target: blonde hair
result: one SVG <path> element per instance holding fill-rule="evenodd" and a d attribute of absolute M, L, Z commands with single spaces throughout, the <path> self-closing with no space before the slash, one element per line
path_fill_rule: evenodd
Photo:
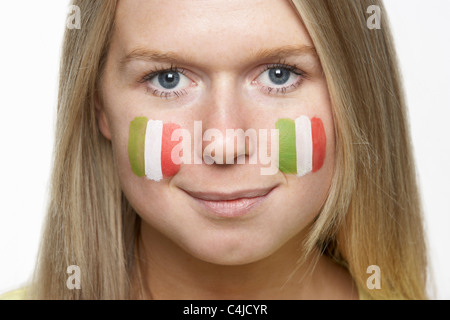
<path fill-rule="evenodd" d="M 372 298 L 387 299 L 395 298 L 426 299 L 426 250 L 419 193 L 417 188 L 405 106 L 393 43 L 382 2 L 370 0 L 337 2 L 330 0 L 292 0 L 308 30 L 318 53 L 328 85 L 336 128 L 336 167 L 329 196 L 314 224 L 305 246 L 307 253 L 318 247 L 322 252 L 348 268 L 359 288 Z M 32 299 L 124 299 L 145 296 L 137 261 L 136 248 L 140 219 L 128 203 L 120 188 L 110 142 L 103 137 L 98 128 L 95 114 L 95 104 L 114 23 L 117 0 L 74 0 L 73 4 L 79 6 L 82 13 L 81 30 L 66 30 L 62 58 L 58 104 L 56 140 L 50 202 L 35 276 L 30 292 Z M 366 9 L 374 3 L 382 8 L 381 30 L 369 30 L 366 25 Z M 81 268 L 82 290 L 67 290 L 67 269 L 72 264 Z M 381 271 L 381 289 L 367 290 L 367 268 L 371 265 L 378 265 Z"/>

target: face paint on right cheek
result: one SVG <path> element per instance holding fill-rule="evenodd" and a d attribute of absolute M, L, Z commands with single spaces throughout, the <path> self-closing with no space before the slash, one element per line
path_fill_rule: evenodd
<path fill-rule="evenodd" d="M 175 175 L 179 170 L 180 166 L 173 163 L 171 156 L 172 150 L 178 142 L 171 140 L 172 132 L 181 127 L 172 123 L 163 124 L 162 120 L 149 120 L 145 117 L 137 117 L 130 123 L 129 132 L 129 137 L 128 152 L 130 165 L 133 172 L 139 177 L 145 177 L 150 180 L 159 181 L 165 178 Z"/>
<path fill-rule="evenodd" d="M 300 177 L 312 172 L 318 171 L 323 165 L 326 153 L 326 137 L 324 127 L 321 119 L 315 118 L 310 119 L 304 115 L 295 120 L 289 119 L 279 119 L 275 125 L 279 132 L 279 170 L 287 174 L 295 174 Z"/>

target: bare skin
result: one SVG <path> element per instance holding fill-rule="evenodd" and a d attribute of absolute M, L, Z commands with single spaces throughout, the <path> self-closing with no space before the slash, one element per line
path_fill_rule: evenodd
<path fill-rule="evenodd" d="M 119 2 L 115 30 L 107 59 L 97 111 L 100 130 L 112 143 L 122 188 L 130 203 L 142 219 L 140 244 L 152 297 L 156 299 L 355 299 L 359 295 L 348 272 L 325 257 L 319 256 L 316 268 L 302 281 L 308 266 L 317 256 L 317 251 L 299 268 L 295 268 L 307 230 L 326 199 L 334 169 L 334 127 L 328 90 L 314 46 L 302 22 L 288 2 L 279 0 L 253 1 L 228 0 L 194 1 L 123 0 Z M 224 132 L 228 128 L 272 129 L 277 120 L 283 118 L 294 119 L 302 115 L 321 118 L 327 137 L 325 162 L 320 170 L 302 177 L 286 174 L 260 175 L 260 165 L 241 164 L 183 165 L 175 176 L 157 182 L 138 177 L 131 171 L 128 159 L 128 127 L 134 118 L 144 116 L 178 124 L 192 132 L 194 121 L 202 121 L 203 129 L 215 128 Z M 244 215 L 228 218 L 218 217 L 200 205 L 192 193 L 204 193 L 225 198 L 237 193 L 245 195 L 250 192 L 261 193 L 261 202 Z M 174 88 L 165 88 L 157 73 L 180 79 Z M 286 83 L 276 85 L 268 74 L 271 69 L 286 75 Z M 247 148 L 229 151 L 234 158 L 256 156 Z"/>

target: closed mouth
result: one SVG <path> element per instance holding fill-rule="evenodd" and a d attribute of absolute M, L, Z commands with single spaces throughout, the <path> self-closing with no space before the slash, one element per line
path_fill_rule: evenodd
<path fill-rule="evenodd" d="M 240 217 L 244 215 L 261 204 L 269 195 L 275 187 L 260 189 L 248 189 L 226 193 L 222 192 L 196 192 L 183 190 L 189 195 L 207 211 L 209 216 L 210 215 L 221 218 L 231 218 Z"/>

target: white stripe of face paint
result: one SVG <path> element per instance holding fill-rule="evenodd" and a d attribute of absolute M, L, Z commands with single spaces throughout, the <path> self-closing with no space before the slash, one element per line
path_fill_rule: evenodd
<path fill-rule="evenodd" d="M 146 134 L 145 139 L 145 172 L 147 179 L 151 180 L 158 181 L 162 180 L 163 176 L 161 166 L 161 152 L 162 138 L 163 124 L 161 120 L 149 120 L 147 126 Z"/>
<path fill-rule="evenodd" d="M 305 116 L 301 116 L 295 120 L 296 138 L 297 169 L 297 174 L 299 177 L 311 172 L 313 167 L 312 158 L 313 149 L 312 140 L 311 123 L 309 118 Z"/>

